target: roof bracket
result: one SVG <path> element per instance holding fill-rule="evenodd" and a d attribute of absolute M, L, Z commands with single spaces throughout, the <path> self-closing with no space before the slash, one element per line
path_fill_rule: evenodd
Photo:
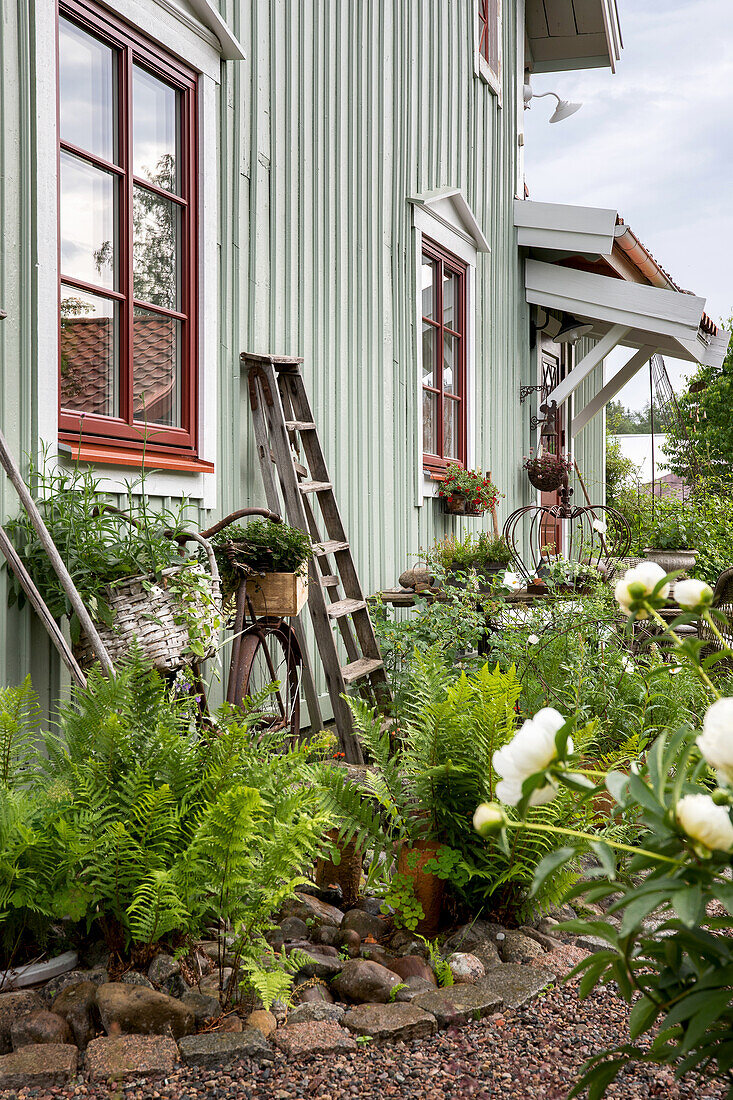
<path fill-rule="evenodd" d="M 657 349 L 654 345 L 648 345 L 643 347 L 632 356 L 625 365 L 618 370 L 614 375 L 578 414 L 573 417 L 571 428 L 571 434 L 574 439 L 583 429 L 649 360 Z"/>
<path fill-rule="evenodd" d="M 621 325 L 613 325 L 606 335 L 602 337 L 580 362 L 576 365 L 547 397 L 547 402 L 555 401 L 559 408 L 586 378 L 624 338 L 630 330 L 626 327 Z"/>

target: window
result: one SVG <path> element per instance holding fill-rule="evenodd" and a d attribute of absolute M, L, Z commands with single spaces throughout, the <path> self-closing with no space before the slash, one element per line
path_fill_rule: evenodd
<path fill-rule="evenodd" d="M 156 452 L 195 453 L 197 419 L 196 74 L 89 0 L 67 0 L 60 8 L 58 49 L 60 345 L 59 422 L 61 441 Z"/>
<path fill-rule="evenodd" d="M 478 16 L 477 39 L 477 48 L 478 72 L 488 82 L 496 92 L 500 93 L 501 67 L 501 0 L 477 0 Z"/>
<path fill-rule="evenodd" d="M 451 460 L 466 464 L 467 419 L 466 414 L 466 291 L 467 265 L 432 241 L 423 238 L 422 265 L 422 389 L 423 411 L 423 458 L 425 469 L 440 473 Z"/>

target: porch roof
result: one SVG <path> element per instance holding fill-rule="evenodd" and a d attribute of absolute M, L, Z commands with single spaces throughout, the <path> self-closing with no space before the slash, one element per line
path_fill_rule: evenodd
<path fill-rule="evenodd" d="M 526 35 L 532 58 L 532 72 L 546 72 L 597 67 L 609 67 L 614 71 L 623 46 L 616 0 L 526 0 Z"/>

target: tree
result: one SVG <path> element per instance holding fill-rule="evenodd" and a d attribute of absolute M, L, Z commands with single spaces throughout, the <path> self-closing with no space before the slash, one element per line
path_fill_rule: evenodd
<path fill-rule="evenodd" d="M 667 463 L 672 472 L 690 481 L 696 473 L 717 478 L 728 483 L 733 482 L 733 358 L 733 342 L 730 342 L 722 368 L 699 366 L 678 400 L 682 423 L 670 423 L 666 445 Z M 729 331 L 733 325 L 732 316 L 724 325 Z"/>

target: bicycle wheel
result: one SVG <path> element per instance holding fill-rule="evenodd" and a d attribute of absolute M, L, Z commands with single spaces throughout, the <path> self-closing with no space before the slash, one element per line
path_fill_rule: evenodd
<path fill-rule="evenodd" d="M 296 635 L 284 620 L 263 618 L 246 628 L 242 634 L 235 677 L 234 702 L 242 706 L 246 700 L 261 697 L 272 685 L 276 685 L 272 691 L 257 707 L 257 726 L 262 729 L 287 731 L 294 739 L 300 735 L 300 693 L 302 674 L 302 656 Z"/>

